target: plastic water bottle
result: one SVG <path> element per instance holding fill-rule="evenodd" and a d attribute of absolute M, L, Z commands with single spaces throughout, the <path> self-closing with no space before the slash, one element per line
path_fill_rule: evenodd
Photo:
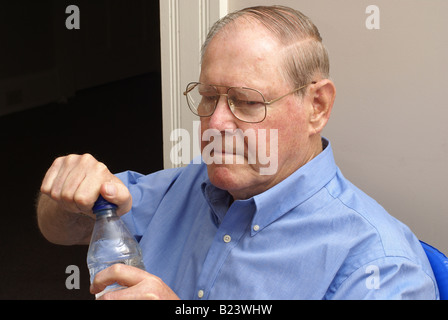
<path fill-rule="evenodd" d="M 107 201 L 100 196 L 93 207 L 93 211 L 96 216 L 96 220 L 89 247 L 87 257 L 87 263 L 90 275 L 90 282 L 92 283 L 95 276 L 100 271 L 118 263 L 129 265 L 145 270 L 142 258 L 141 250 L 138 243 L 126 227 L 122 220 L 118 216 L 116 212 L 117 206 Z M 107 292 L 126 288 L 116 283 L 109 286 L 95 297 L 98 298 Z"/>

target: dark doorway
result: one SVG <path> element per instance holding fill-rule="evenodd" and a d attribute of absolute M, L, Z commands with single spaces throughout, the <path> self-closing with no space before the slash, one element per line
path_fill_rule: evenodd
<path fill-rule="evenodd" d="M 5 3 L 0 11 L 0 39 L 7 45 L 0 48 L 0 96 L 0 150 L 2 221 L 0 225 L 1 242 L 0 299 L 93 299 L 89 292 L 89 278 L 86 262 L 87 246 L 62 247 L 50 244 L 41 235 L 37 227 L 35 215 L 35 201 L 43 176 L 56 157 L 72 153 L 90 153 L 107 165 L 112 172 L 131 170 L 147 174 L 163 168 L 162 143 L 162 120 L 160 64 L 159 14 L 158 1 L 124 1 L 114 0 L 92 1 L 32 1 L 18 0 Z M 76 4 L 80 10 L 80 30 L 67 30 L 65 7 Z M 65 281 L 71 275 L 65 271 L 70 264 L 80 268 L 80 289 L 67 289 Z"/>

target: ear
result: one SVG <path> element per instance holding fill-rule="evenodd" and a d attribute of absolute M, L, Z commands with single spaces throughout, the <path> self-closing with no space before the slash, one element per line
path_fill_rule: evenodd
<path fill-rule="evenodd" d="M 320 134 L 323 129 L 329 120 L 332 109 L 336 95 L 336 89 L 334 84 L 331 80 L 327 79 L 323 79 L 310 87 L 310 90 L 308 94 L 312 108 L 309 121 L 312 130 L 311 134 Z"/>

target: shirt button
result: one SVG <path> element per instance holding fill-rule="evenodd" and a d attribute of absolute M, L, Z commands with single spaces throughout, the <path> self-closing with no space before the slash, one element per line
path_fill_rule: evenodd
<path fill-rule="evenodd" d="M 255 225 L 253 228 L 253 230 L 257 232 L 257 230 L 258 232 L 260 228 L 259 225 Z"/>
<path fill-rule="evenodd" d="M 227 243 L 231 242 L 231 237 L 229 235 L 225 235 L 223 238 L 223 240 L 226 244 Z"/>
<path fill-rule="evenodd" d="M 203 298 L 204 294 L 204 291 L 203 290 L 199 290 L 198 293 L 198 298 L 201 298 L 199 299 Z"/>

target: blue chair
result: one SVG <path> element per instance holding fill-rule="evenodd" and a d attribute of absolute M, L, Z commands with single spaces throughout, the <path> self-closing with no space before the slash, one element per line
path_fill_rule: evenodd
<path fill-rule="evenodd" d="M 427 256 L 433 270 L 437 283 L 440 295 L 440 300 L 448 300 L 448 258 L 441 252 L 435 248 L 424 242 L 420 241 Z"/>

